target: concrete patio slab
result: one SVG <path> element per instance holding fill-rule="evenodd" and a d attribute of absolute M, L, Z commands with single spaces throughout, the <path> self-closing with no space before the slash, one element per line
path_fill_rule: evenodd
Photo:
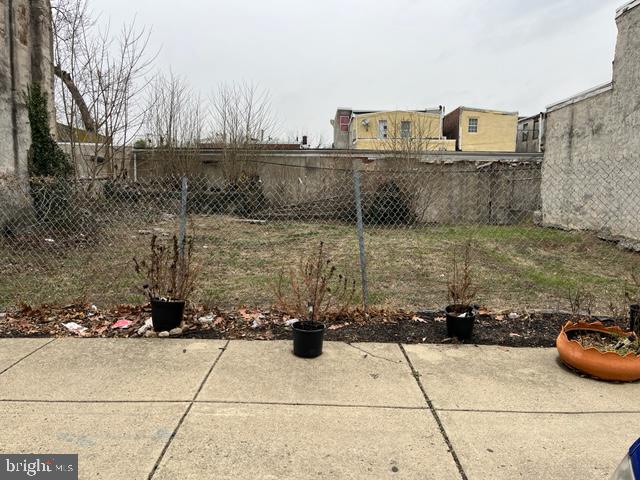
<path fill-rule="evenodd" d="M 640 383 L 630 384 L 614 384 L 581 377 L 570 371 L 560 364 L 555 349 L 513 348 L 463 345 L 459 346 L 409 345 L 405 348 L 414 367 L 418 370 L 423 385 L 435 408 L 446 409 L 499 410 L 546 412 L 640 411 Z"/>
<path fill-rule="evenodd" d="M 255 342 L 232 341 L 206 383 L 197 400 L 202 401 L 216 401 L 351 405 L 424 407 L 427 406 L 400 348 L 394 344 L 355 344 L 351 346 L 340 342 L 325 342 L 323 354 L 315 359 L 301 359 L 292 354 L 291 341 Z"/>
<path fill-rule="evenodd" d="M 0 438 L 0 453 L 78 453 L 79 479 L 146 480 L 167 441 L 187 408 L 187 404 L 173 403 L 117 403 L 16 403 L 2 402 L 0 406 L 0 423 L 2 427 Z"/>
<path fill-rule="evenodd" d="M 48 338 L 38 339 L 26 338 L 21 339 L 0 339 L 0 373 L 27 355 L 28 355 L 52 340 Z"/>
<path fill-rule="evenodd" d="M 480 479 L 511 480 L 515 478 L 564 480 L 587 479 L 609 479 L 615 469 L 639 434 L 640 414 L 538 414 L 473 412 L 440 412 L 439 415 L 465 472 L 470 480 Z"/>
<path fill-rule="evenodd" d="M 192 399 L 218 355 L 225 342 L 210 340 L 137 339 L 133 340 L 113 339 L 59 339 L 30 356 L 0 376 L 0 399 L 19 400 L 74 400 L 109 401 L 120 400 L 129 401 L 160 400 L 183 401 Z"/>
<path fill-rule="evenodd" d="M 228 479 L 376 479 L 392 478 L 421 479 L 456 479 L 460 477 L 431 413 L 423 410 L 275 405 L 195 404 L 166 453 L 153 479 L 158 480 L 199 480 L 203 478 Z"/>

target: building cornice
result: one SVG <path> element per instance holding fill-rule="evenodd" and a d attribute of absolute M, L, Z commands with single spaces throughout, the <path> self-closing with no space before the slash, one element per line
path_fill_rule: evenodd
<path fill-rule="evenodd" d="M 632 0 L 626 4 L 616 10 L 616 19 L 623 15 L 634 8 L 640 5 L 640 0 Z"/>
<path fill-rule="evenodd" d="M 557 102 L 547 106 L 547 113 L 549 113 L 595 96 L 599 95 L 608 91 L 612 90 L 613 86 L 613 82 L 608 82 L 608 83 L 597 86 L 573 96 L 564 100 Z"/>

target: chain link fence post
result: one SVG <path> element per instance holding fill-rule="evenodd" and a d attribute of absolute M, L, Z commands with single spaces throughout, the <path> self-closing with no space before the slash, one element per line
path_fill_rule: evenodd
<path fill-rule="evenodd" d="M 362 209 L 361 186 L 361 175 L 359 170 L 354 167 L 353 172 L 354 189 L 356 213 L 356 228 L 359 250 L 359 261 L 361 277 L 363 307 L 366 313 L 368 309 L 368 286 L 366 264 L 366 257 L 364 235 L 364 230 Z"/>
<path fill-rule="evenodd" d="M 187 176 L 182 176 L 181 181 L 181 204 L 179 220 L 179 252 L 181 259 L 184 255 L 184 250 L 186 238 L 187 220 L 187 212 L 188 190 L 188 181 Z"/>

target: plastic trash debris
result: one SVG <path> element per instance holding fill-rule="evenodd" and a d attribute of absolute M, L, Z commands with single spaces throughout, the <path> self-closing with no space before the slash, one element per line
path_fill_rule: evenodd
<path fill-rule="evenodd" d="M 136 332 L 140 335 L 144 335 L 148 330 L 152 328 L 153 324 L 151 318 L 147 318 L 149 319 L 146 319 L 144 325 L 142 325 Z"/>
<path fill-rule="evenodd" d="M 640 479 L 640 437 L 630 448 L 627 454 L 611 478 L 611 480 L 636 480 Z"/>
<path fill-rule="evenodd" d="M 519 318 L 520 315 L 518 313 L 512 312 L 508 314 L 509 319 L 515 319 Z"/>
<path fill-rule="evenodd" d="M 123 318 L 118 320 L 114 323 L 113 323 L 111 327 L 114 328 L 126 329 L 130 327 L 133 322 L 129 320 Z"/>
<path fill-rule="evenodd" d="M 251 325 L 252 330 L 253 329 L 257 329 L 262 327 L 263 325 L 262 319 L 260 318 L 256 318 L 258 319 L 254 319 Z"/>
<path fill-rule="evenodd" d="M 67 323 L 62 323 L 62 325 L 70 331 L 77 334 L 81 334 L 85 332 L 87 328 L 75 322 L 69 322 Z"/>
<path fill-rule="evenodd" d="M 208 324 L 213 323 L 214 319 L 214 315 L 213 314 L 209 314 L 209 315 L 202 316 L 198 318 L 198 322 L 202 324 Z"/>
<path fill-rule="evenodd" d="M 335 324 L 328 327 L 327 326 L 328 330 L 337 330 L 347 326 L 351 323 L 347 322 L 346 323 L 340 324 Z"/>
<path fill-rule="evenodd" d="M 54 239 L 50 238 L 45 238 L 44 241 L 50 243 L 54 243 L 55 241 Z"/>
<path fill-rule="evenodd" d="M 286 326 L 290 326 L 299 321 L 299 319 L 295 318 L 287 320 L 286 319 L 285 324 Z"/>

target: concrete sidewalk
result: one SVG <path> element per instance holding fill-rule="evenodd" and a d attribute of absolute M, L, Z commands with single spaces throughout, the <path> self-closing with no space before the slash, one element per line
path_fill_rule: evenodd
<path fill-rule="evenodd" d="M 555 349 L 511 349 L 500 347 L 325 343 L 325 354 L 312 361 L 293 357 L 290 342 L 259 342 L 157 339 L 1 339 L 0 344 L 0 453 L 79 453 L 80 478 L 123 479 L 386 479 L 510 479 L 514 478 L 607 479 L 640 432 L 640 384 L 611 384 L 578 377 L 558 364 Z"/>

